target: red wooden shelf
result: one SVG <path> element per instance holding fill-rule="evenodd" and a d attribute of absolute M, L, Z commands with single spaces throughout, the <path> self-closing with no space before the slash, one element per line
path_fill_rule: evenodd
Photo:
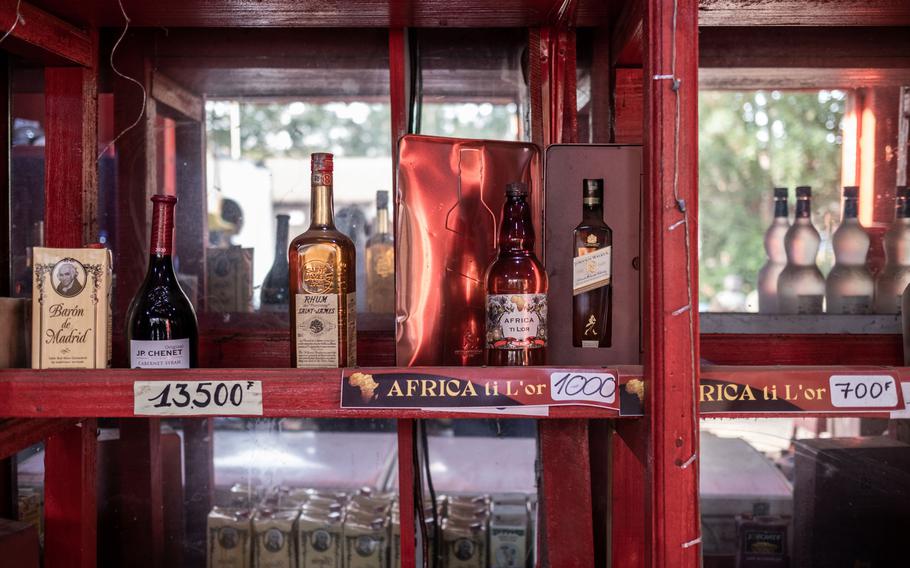
<path fill-rule="evenodd" d="M 344 409 L 340 407 L 341 369 L 227 369 L 147 370 L 111 369 L 95 370 L 13 370 L 0 370 L 0 416 L 18 418 L 133 417 L 133 382 L 138 381 L 186 381 L 257 380 L 263 382 L 263 417 L 369 418 L 410 419 L 508 417 L 494 412 L 457 411 L 410 409 Z M 590 406 L 571 405 L 551 407 L 546 418 L 575 419 L 619 418 L 619 412 Z M 641 378 L 641 367 L 631 366 L 617 368 L 621 384 L 632 378 Z M 496 369 L 497 377 L 520 380 L 524 371 L 519 367 Z M 449 376 L 458 377 L 457 367 L 421 368 Z"/>

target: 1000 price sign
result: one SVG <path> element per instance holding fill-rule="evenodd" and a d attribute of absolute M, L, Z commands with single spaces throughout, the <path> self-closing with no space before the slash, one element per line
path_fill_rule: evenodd
<path fill-rule="evenodd" d="M 241 415 L 245 416 L 262 415 L 262 381 L 243 380 L 239 381 L 134 381 L 134 415 L 188 416 L 201 415 Z"/>

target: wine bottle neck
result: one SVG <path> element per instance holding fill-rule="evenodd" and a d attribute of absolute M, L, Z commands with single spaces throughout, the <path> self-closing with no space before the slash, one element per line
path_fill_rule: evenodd
<path fill-rule="evenodd" d="M 500 253 L 506 252 L 511 253 L 529 252 L 534 248 L 535 236 L 531 216 L 530 208 L 524 197 L 515 197 L 509 196 L 504 207 L 503 219 L 499 237 L 499 245 Z"/>
<path fill-rule="evenodd" d="M 603 220 L 603 206 L 600 200 L 585 198 L 583 204 L 583 218 L 588 219 L 594 219 Z"/>
<path fill-rule="evenodd" d="M 810 199 L 806 198 L 801 198 L 797 200 L 796 218 L 804 218 L 808 219 L 811 215 L 811 204 Z"/>
<path fill-rule="evenodd" d="M 905 219 L 910 218 L 910 200 L 902 197 L 898 197 L 896 201 L 895 217 L 898 219 Z"/>
<path fill-rule="evenodd" d="M 851 198 L 847 198 L 844 200 L 843 219 L 856 219 L 858 215 L 858 200 Z"/>
<path fill-rule="evenodd" d="M 779 218 L 781 217 L 786 218 L 788 217 L 788 204 L 786 199 L 774 199 L 774 217 Z"/>
<path fill-rule="evenodd" d="M 153 198 L 153 209 L 151 233 L 150 252 L 151 256 L 167 256 L 169 259 L 173 252 L 174 216 L 174 210 L 176 198 L 166 199 L 161 196 L 155 198 L 162 197 L 162 199 L 157 199 Z"/>
<path fill-rule="evenodd" d="M 277 217 L 277 224 L 275 246 L 275 262 L 279 262 L 280 259 L 287 263 L 287 256 L 289 229 L 289 217 L 282 215 Z"/>
<path fill-rule="evenodd" d="M 389 213 L 388 209 L 383 208 L 377 210 L 377 234 L 390 234 L 390 226 Z"/>
<path fill-rule="evenodd" d="M 333 197 L 332 185 L 321 185 L 313 184 L 311 191 L 311 228 L 316 227 L 321 227 L 334 228 Z"/>

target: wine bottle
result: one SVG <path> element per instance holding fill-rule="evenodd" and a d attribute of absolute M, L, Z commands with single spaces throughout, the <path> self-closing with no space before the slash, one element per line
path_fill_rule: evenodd
<path fill-rule="evenodd" d="M 178 283 L 173 264 L 174 209 L 178 198 L 172 196 L 156 195 L 151 198 L 153 210 L 149 267 L 144 281 L 133 299 L 129 310 L 127 330 L 131 368 L 191 368 L 197 366 L 198 330 L 196 315 L 192 305 Z"/>
<path fill-rule="evenodd" d="M 773 189 L 774 215 L 772 222 L 765 233 L 764 242 L 767 258 L 758 275 L 759 312 L 767 314 L 778 313 L 778 279 L 786 264 L 787 258 L 785 246 L 785 237 L 790 225 L 788 218 L 788 187 L 777 187 Z"/>
<path fill-rule="evenodd" d="M 788 230 L 785 237 L 785 248 L 787 256 L 787 263 L 778 280 L 778 313 L 789 314 L 819 314 L 823 312 L 825 289 L 825 280 L 817 265 L 816 260 L 820 244 L 820 237 L 811 220 L 811 188 L 807 186 L 796 187 L 797 206 L 794 223 Z"/>
<path fill-rule="evenodd" d="M 260 293 L 260 310 L 265 311 L 277 311 L 286 310 L 289 301 L 288 296 L 289 275 L 288 258 L 287 254 L 288 244 L 289 216 L 284 214 L 278 214 L 276 218 L 275 254 L 273 264 L 263 281 Z"/>
<path fill-rule="evenodd" d="M 547 329 L 547 302 L 548 280 L 546 273 L 533 251 L 535 238 L 530 207 L 527 202 L 528 188 L 524 182 L 514 182 L 507 185 L 498 243 L 498 256 L 489 266 L 485 274 L 486 292 L 486 361 L 488 365 L 503 366 L 542 365 L 546 363 Z"/>
<path fill-rule="evenodd" d="M 313 153 L 311 157 L 311 223 L 308 229 L 293 240 L 289 248 L 289 285 L 292 367 L 323 367 L 356 366 L 356 253 L 352 240 L 335 228 L 333 210 L 333 155 L 329 153 Z"/>
<path fill-rule="evenodd" d="M 381 313 L 392 314 L 395 309 L 394 250 L 393 239 L 390 229 L 390 224 L 388 206 L 388 191 L 377 191 L 376 196 L 377 215 L 376 220 L 376 231 L 368 240 L 366 244 L 366 258 L 367 272 L 366 276 L 367 290 L 367 311 L 371 313 Z"/>
<path fill-rule="evenodd" d="M 881 314 L 895 314 L 901 312 L 901 295 L 910 283 L 910 187 L 904 186 L 899 186 L 896 191 L 895 210 L 895 217 L 884 237 L 885 266 L 876 283 L 875 296 L 875 312 Z"/>
<path fill-rule="evenodd" d="M 603 179 L 584 179 L 583 184 L 583 210 L 581 223 L 574 229 L 573 290 L 573 346 L 587 348 L 610 347 L 612 334 L 612 254 L 612 229 L 603 221 Z"/>
<path fill-rule="evenodd" d="M 841 223 L 833 235 L 833 245 L 835 257 L 835 263 L 826 280 L 826 312 L 834 314 L 866 314 L 871 312 L 874 292 L 874 280 L 866 264 L 867 256 L 870 245 L 870 237 L 858 220 L 858 206 L 859 188 L 854 186 L 843 187 L 843 211 Z"/>

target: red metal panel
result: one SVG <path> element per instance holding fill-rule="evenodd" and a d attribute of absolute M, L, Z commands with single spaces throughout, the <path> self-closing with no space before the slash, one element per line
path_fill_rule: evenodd
<path fill-rule="evenodd" d="M 696 386 L 698 316 L 697 309 L 697 22 L 698 6 L 695 0 L 647 0 L 644 14 L 645 180 L 645 210 L 644 360 L 647 383 L 646 411 L 650 426 L 648 438 L 649 461 L 647 523 L 648 565 L 664 567 L 696 567 L 700 561 L 700 525 L 698 503 L 698 426 Z"/>
<path fill-rule="evenodd" d="M 700 336 L 701 356 L 704 361 L 719 365 L 813 365 L 821 362 L 834 365 L 887 365 L 898 366 L 903 364 L 902 339 L 900 335 L 873 334 L 850 335 L 786 334 L 704 334 Z"/>
<path fill-rule="evenodd" d="M 96 568 L 96 456 L 97 448 L 96 435 L 97 427 L 96 420 L 88 419 L 48 438 L 45 449 L 45 552 L 44 567 L 49 568 Z"/>
<path fill-rule="evenodd" d="M 401 568 L 415 568 L 416 564 L 415 541 L 416 530 L 415 523 L 415 497 L 413 492 L 415 471 L 412 457 L 414 447 L 415 425 L 414 420 L 397 420 L 398 446 L 398 481 L 399 493 L 401 548 Z"/>
<path fill-rule="evenodd" d="M 615 422 L 615 431 L 611 437 L 611 470 L 609 479 L 611 496 L 610 523 L 612 540 L 610 544 L 610 556 L 613 568 L 644 568 L 646 559 L 646 511 L 647 503 L 646 494 L 648 421 Z"/>

